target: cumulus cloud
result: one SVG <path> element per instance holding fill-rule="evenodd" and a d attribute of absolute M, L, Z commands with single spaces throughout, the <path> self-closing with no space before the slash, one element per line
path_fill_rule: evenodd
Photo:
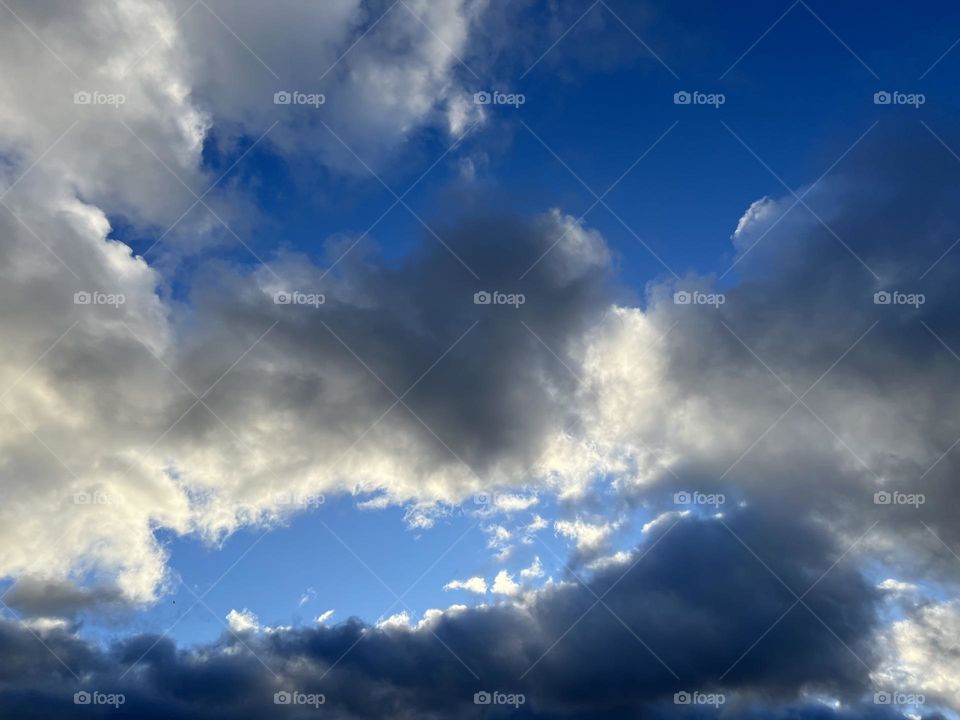
<path fill-rule="evenodd" d="M 544 575 L 543 567 L 539 556 L 536 555 L 531 565 L 521 570 L 521 577 L 526 578 L 538 578 Z"/>
<path fill-rule="evenodd" d="M 557 533 L 572 540 L 575 544 L 577 550 L 582 553 L 594 553 L 603 547 L 618 526 L 618 522 L 591 523 L 579 517 L 574 520 L 559 520 L 554 522 L 554 527 Z"/>
<path fill-rule="evenodd" d="M 954 708 L 960 706 L 960 650 L 957 639 L 960 628 L 960 602 L 952 601 L 930 603 L 909 617 L 895 622 L 883 635 L 885 659 L 875 671 L 874 681 L 887 692 L 920 693 Z"/>
<path fill-rule="evenodd" d="M 476 576 L 463 580 L 453 580 L 444 585 L 444 590 L 448 590 L 463 589 L 478 594 L 486 594 L 487 590 L 487 584 L 484 578 Z"/>
<path fill-rule="evenodd" d="M 718 307 L 675 303 L 675 291 L 717 291 L 709 277 L 652 283 L 641 308 L 623 304 L 611 284 L 615 258 L 598 232 L 560 210 L 524 217 L 481 211 L 435 221 L 406 258 L 385 260 L 367 237 L 335 238 L 314 258 L 274 249 L 257 269 L 224 261 L 205 263 L 172 279 L 170 266 L 255 226 L 231 178 L 198 201 L 217 178 L 204 155 L 240 156 L 252 147 L 339 173 L 374 169 L 420 126 L 457 135 L 483 119 L 463 84 L 474 24 L 488 4 L 474 1 L 278 3 L 267 27 L 256 4 L 121 1 L 62 5 L 11 2 L 18 18 L 0 27 L 0 187 L 0 306 L 5 352 L 0 363 L 0 575 L 16 581 L 3 601 L 25 617 L 25 627 L 2 625 L 1 699 L 15 716 L 59 705 L 51 678 L 73 682 L 27 631 L 37 632 L 81 676 L 118 684 L 156 713 L 187 715 L 193 703 L 235 718 L 260 712 L 275 684 L 231 639 L 193 651 L 138 635 L 101 649 L 71 635 L 77 616 L 155 600 L 170 580 L 157 529 L 217 540 L 249 524 L 269 524 L 323 505 L 324 493 L 354 493 L 368 509 L 403 503 L 409 525 L 424 529 L 475 493 L 495 493 L 491 514 L 526 512 L 552 493 L 568 513 L 552 523 L 593 573 L 589 589 L 566 581 L 497 607 L 433 611 L 416 626 L 405 612 L 370 627 L 356 621 L 305 630 L 267 628 L 247 609 L 226 616 L 232 631 L 252 635 L 256 652 L 302 685 L 329 670 L 332 704 L 362 718 L 379 702 L 441 715 L 469 711 L 473 684 L 432 633 L 504 687 L 531 668 L 528 690 L 545 713 L 597 715 L 641 703 L 654 717 L 678 675 L 748 696 L 792 700 L 812 686 L 854 702 L 877 681 L 908 681 L 947 703 L 959 703 L 947 630 L 956 623 L 955 605 L 932 597 L 957 579 L 955 519 L 958 421 L 952 395 L 960 337 L 956 316 L 960 256 L 949 252 L 960 231 L 954 161 L 937 147 L 866 141 L 864 160 L 803 191 L 816 216 L 787 196 L 759 198 L 733 223 L 734 274 Z M 641 529 L 651 555 L 609 554 L 622 514 L 640 507 L 657 515 Z M 442 705 L 381 656 L 441 667 Z M 551 524 L 537 513 L 525 527 L 490 520 L 494 547 L 503 553 Z M 123 223 L 160 241 L 160 250 L 139 256 L 113 235 Z M 914 594 L 889 627 L 878 629 L 877 597 Z M 274 92 L 325 93 L 323 107 L 276 105 Z M 693 490 L 727 502 L 677 511 L 672 492 Z M 879 587 L 846 565 L 866 557 L 883 567 Z M 492 592 L 519 598 L 519 585 L 505 569 L 492 581 Z M 547 647 L 597 600 L 609 596 L 553 651 Z M 445 587 L 486 594 L 487 580 L 473 576 Z M 143 669 L 121 684 L 119 674 L 147 649 Z M 325 299 L 313 305 L 275 301 L 294 292 Z M 612 21 L 601 9 L 577 33 Z M 593 511 L 610 497 L 618 507 L 608 516 Z M 335 669 L 333 663 L 357 640 L 359 649 Z M 520 578 L 543 575 L 538 559 Z M 807 587 L 805 602 L 780 616 Z"/>
<path fill-rule="evenodd" d="M 267 425 L 233 431 L 240 418 L 213 422 L 251 453 L 224 487 L 215 479 L 224 469 L 194 432 L 214 440 L 199 414 L 211 412 L 212 397 L 192 406 L 232 364 L 239 362 L 270 326 L 237 328 L 230 357 L 215 358 L 191 330 L 225 318 L 199 318 L 169 299 L 168 257 L 201 252 L 250 226 L 232 183 L 205 166 L 203 148 L 244 141 L 242 158 L 257 139 L 273 152 L 303 155 L 298 137 L 325 149 L 315 159 L 344 168 L 345 147 L 305 108 L 274 105 L 273 93 L 284 88 L 311 91 L 315 65 L 329 63 L 330 123 L 373 164 L 416 127 L 445 122 L 446 107 L 462 93 L 453 73 L 482 3 L 361 3 L 355 0 L 312 6 L 292 2 L 271 8 L 272 28 L 260 22 L 261 8 L 249 3 L 198 3 L 95 0 L 66 7 L 11 1 L 0 36 L 0 59 L 5 69 L 0 84 L 0 149 L 2 304 L 19 308 L 0 319 L 0 330 L 10 350 L 0 367 L 0 444 L 5 458 L 0 574 L 20 578 L 33 573 L 38 583 L 91 582 L 116 587 L 128 601 L 152 601 L 166 582 L 165 552 L 152 533 L 158 527 L 215 537 L 242 524 L 279 516 L 304 506 L 303 495 L 269 491 L 261 482 L 272 462 L 255 449 Z M 276 277 L 265 275 L 225 283 L 267 307 Z M 118 221 L 157 241 L 142 258 L 111 236 Z M 290 366 L 288 379 L 317 387 L 320 378 Z M 388 469 L 382 462 L 365 481 L 379 486 Z M 292 408 L 285 407 L 271 421 L 290 422 Z M 265 396 L 244 406 L 249 421 Z M 370 311 L 370 298 L 356 297 L 360 310 Z M 239 502 L 216 506 L 228 494 Z M 193 448 L 176 449 L 188 435 Z M 259 358 L 261 370 L 273 366 L 268 358 Z M 367 422 L 366 415 L 340 428 Z M 301 278 L 324 270 L 300 270 Z"/>
<path fill-rule="evenodd" d="M 35 653 L 35 639 L 8 623 L 1 624 L 0 707 L 14 716 L 36 702 L 52 708 L 69 706 L 73 692 L 85 685 L 126 694 L 126 710 L 143 717 L 162 716 L 245 718 L 260 716 L 273 705 L 273 693 L 285 687 L 326 694 L 326 709 L 345 717 L 380 717 L 387 706 L 403 717 L 479 716 L 484 711 L 472 702 L 479 682 L 526 694 L 529 713 L 558 718 L 618 714 L 626 709 L 672 707 L 672 695 L 684 687 L 724 687 L 732 702 L 797 703 L 810 692 L 822 692 L 855 706 L 870 680 L 852 653 L 871 661 L 870 637 L 876 623 L 877 593 L 851 565 L 839 562 L 805 598 L 806 607 L 793 607 L 793 598 L 770 573 L 796 588 L 830 568 L 830 557 L 841 553 L 820 529 L 787 516 L 774 519 L 746 512 L 727 516 L 728 529 L 717 519 L 684 518 L 673 530 L 661 530 L 635 551 L 631 567 L 599 571 L 586 586 L 562 583 L 533 592 L 522 602 L 432 614 L 429 623 L 413 625 L 408 614 L 396 615 L 371 628 L 353 619 L 333 627 L 317 626 L 244 636 L 243 643 L 228 633 L 214 645 L 178 650 L 169 639 L 134 635 L 104 650 L 63 632 L 52 631 L 44 641 L 83 681 L 76 680 L 50 653 Z M 746 552 L 734 534 L 755 547 L 763 543 L 763 564 Z M 410 674 L 409 668 L 433 667 L 434 672 Z M 142 655 L 138 670 L 119 676 Z M 7 692 L 10 682 L 17 682 L 18 692 Z"/>
<path fill-rule="evenodd" d="M 235 632 L 245 632 L 259 630 L 261 626 L 256 615 L 247 609 L 238 611 L 232 608 L 226 617 L 229 628 Z"/>
<path fill-rule="evenodd" d="M 505 570 L 500 570 L 495 577 L 491 587 L 491 593 L 509 596 L 514 596 L 519 594 L 520 588 L 519 584 L 515 582 L 512 575 Z"/>

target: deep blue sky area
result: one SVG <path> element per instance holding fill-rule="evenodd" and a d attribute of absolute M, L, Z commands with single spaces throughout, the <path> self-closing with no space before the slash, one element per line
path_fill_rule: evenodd
<path fill-rule="evenodd" d="M 623 280 L 634 288 L 667 271 L 723 274 L 733 257 L 729 238 L 739 217 L 754 199 L 787 193 L 780 180 L 796 190 L 819 177 L 876 122 L 871 134 L 901 124 L 925 141 L 936 142 L 916 120 L 924 119 L 934 130 L 958 110 L 952 86 L 960 58 L 952 53 L 935 62 L 955 39 L 950 21 L 926 23 L 921 5 L 896 3 L 848 3 L 676 4 L 652 14 L 631 2 L 597 5 L 533 67 L 515 57 L 468 78 L 478 88 L 524 93 L 525 105 L 492 107 L 489 120 L 435 166 L 404 200 L 430 224 L 458 216 L 457 197 L 449 190 L 461 183 L 460 161 L 482 148 L 473 183 L 491 212 L 535 213 L 554 206 L 579 218 L 609 186 L 646 152 L 646 157 L 624 176 L 605 199 L 586 214 L 585 223 L 600 230 L 620 255 Z M 244 242 L 267 255 L 280 246 L 322 257 L 325 240 L 339 233 L 362 235 L 394 201 L 394 196 L 357 161 L 352 175 L 316 168 L 305 177 L 261 144 L 220 182 L 245 188 L 258 218 L 241 224 Z M 426 129 L 408 139 L 387 164 L 374 169 L 393 191 L 400 195 L 454 143 L 447 134 Z M 369 234 L 385 256 L 398 261 L 419 242 L 435 242 L 403 205 L 396 205 Z M 214 126 L 205 143 L 204 161 L 213 177 L 220 177 L 254 142 Z M 872 95 L 880 90 L 925 93 L 928 102 L 920 108 L 875 106 Z M 673 93 L 682 90 L 724 94 L 722 107 L 674 105 Z M 114 220 L 114 234 L 141 251 L 155 239 L 125 233 L 122 217 Z M 241 262 L 256 262 L 234 240 L 225 251 Z M 960 9 L 933 2 L 938 14 L 960 18 Z M 623 19 L 664 63 L 647 51 L 613 13 Z M 533 25 L 543 18 L 535 7 L 522 17 Z M 526 59 L 538 57 L 549 45 L 528 48 Z M 663 265 L 646 250 L 633 232 L 663 260 Z M 856 158 L 856 148 L 837 167 Z M 571 10 L 571 23 L 583 13 Z"/>

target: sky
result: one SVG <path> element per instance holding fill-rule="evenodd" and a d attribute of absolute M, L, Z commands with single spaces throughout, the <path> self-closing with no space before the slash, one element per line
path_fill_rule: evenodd
<path fill-rule="evenodd" d="M 960 422 L 954 401 L 960 364 L 960 128 L 960 9 L 946 3 L 664 2 L 657 0 L 279 0 L 0 0 L 0 556 L 0 717 L 112 718 L 413 717 L 951 719 L 960 717 L 960 530 L 957 522 Z"/>

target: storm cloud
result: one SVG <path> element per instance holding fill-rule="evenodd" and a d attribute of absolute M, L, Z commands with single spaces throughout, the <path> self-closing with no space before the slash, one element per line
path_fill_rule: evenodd
<path fill-rule="evenodd" d="M 797 702 L 813 691 L 856 704 L 868 690 L 878 594 L 822 532 L 810 524 L 744 510 L 725 517 L 676 516 L 658 525 L 624 563 L 597 572 L 583 584 L 574 578 L 533 592 L 520 603 L 451 610 L 428 616 L 420 625 L 370 627 L 353 618 L 335 626 L 227 634 L 215 645 L 180 650 L 167 638 L 146 635 L 124 639 L 103 650 L 56 630 L 42 636 L 50 652 L 38 652 L 39 642 L 11 624 L 4 626 L 1 706 L 18 717 L 32 717 L 30 707 L 63 713 L 72 707 L 72 692 L 124 693 L 126 700 L 121 710 L 101 709 L 104 717 L 256 717 L 275 712 L 273 693 L 286 690 L 325 695 L 324 712 L 355 718 L 481 716 L 488 708 L 474 704 L 474 694 L 483 690 L 526 695 L 521 717 L 588 717 L 672 704 L 676 692 L 724 692 L 731 705 Z M 759 558 L 745 549 L 760 547 Z"/>

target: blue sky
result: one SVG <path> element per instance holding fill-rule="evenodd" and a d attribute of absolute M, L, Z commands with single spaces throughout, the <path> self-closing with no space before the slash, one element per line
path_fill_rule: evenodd
<path fill-rule="evenodd" d="M 200 659 L 250 654 L 279 682 L 323 678 L 353 632 L 399 654 L 432 636 L 469 647 L 491 626 L 504 632 L 462 667 L 520 681 L 545 657 L 538 714 L 662 712 L 674 679 L 727 690 L 740 712 L 783 713 L 834 700 L 852 717 L 874 717 L 873 691 L 924 689 L 936 711 L 955 712 L 960 695 L 946 638 L 959 623 L 953 484 L 956 415 L 949 402 L 960 346 L 956 309 L 960 135 L 957 131 L 960 9 L 940 4 L 710 3 L 354 0 L 268 11 L 250 4 L 94 0 L 66 10 L 11 3 L 0 32 L 9 111 L 0 124 L 2 255 L 11 317 L 0 324 L 11 358 L 0 363 L 5 526 L 0 583 L 4 627 L 22 623 L 73 676 L 72 659 L 102 654 L 102 681 L 187 715 L 194 701 L 126 674 L 181 649 L 192 682 L 220 671 Z M 600 652 L 612 629 L 587 623 L 570 636 L 570 649 L 644 671 L 665 626 L 678 633 L 677 646 L 648 675 L 626 678 L 604 669 L 616 708 L 570 680 L 571 667 L 546 636 L 592 597 L 642 644 Z M 350 657 L 357 678 L 328 690 L 347 698 L 383 681 L 401 696 L 414 686 Z M 758 632 L 796 597 L 815 633 L 791 615 L 764 646 Z M 521 308 L 477 305 L 477 290 L 525 293 Z M 878 490 L 924 494 L 919 506 L 887 508 L 871 498 Z M 449 712 L 472 679 L 445 684 L 443 703 L 407 710 Z M 325 94 L 318 107 L 271 103 L 276 91 Z M 308 672 L 288 671 L 285 644 L 309 646 Z M 779 667 L 771 654 L 804 638 L 793 667 Z M 292 292 L 325 294 L 317 308 L 277 301 Z M 519 94 L 522 104 L 478 104 L 476 93 Z M 382 622 L 405 611 L 409 645 Z M 682 289 L 720 299 L 697 308 L 677 299 Z M 194 716 L 236 718 L 214 700 Z M 292 510 L 277 494 L 323 499 Z M 919 104 L 877 102 L 884 92 L 920 98 Z M 9 691 L 48 692 L 34 679 Z M 123 296 L 114 308 L 96 301 L 97 293 Z M 716 103 L 678 103 L 687 92 Z"/>

